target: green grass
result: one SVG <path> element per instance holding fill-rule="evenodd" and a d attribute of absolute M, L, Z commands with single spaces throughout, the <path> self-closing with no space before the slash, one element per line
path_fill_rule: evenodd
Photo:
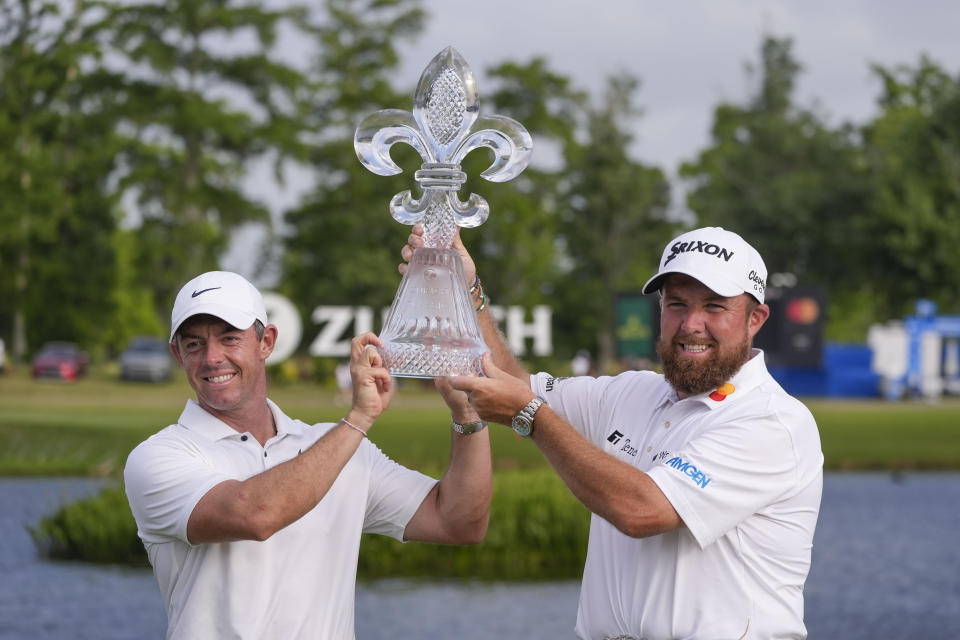
<path fill-rule="evenodd" d="M 884 401 L 867 402 L 811 401 L 808 405 L 816 418 L 820 430 L 826 468 L 837 470 L 871 469 L 926 470 L 960 470 L 960 401 L 952 397 L 938 403 L 912 402 L 891 403 Z"/>
<path fill-rule="evenodd" d="M 161 384 L 126 383 L 104 376 L 92 376 L 71 384 L 49 381 L 34 381 L 20 371 L 0 377 L 0 475 L 119 475 L 130 449 L 153 433 L 176 421 L 192 391 L 181 379 Z M 438 394 L 420 381 L 404 380 L 389 407 L 370 433 L 371 441 L 404 465 L 440 472 L 445 466 L 449 451 L 449 414 Z M 268 395 L 289 415 L 309 423 L 338 421 L 348 407 L 336 398 L 336 393 L 306 382 L 272 386 Z M 545 464 L 536 448 L 504 428 L 491 429 L 496 469 L 540 468 Z"/>
<path fill-rule="evenodd" d="M 118 475 L 130 450 L 140 441 L 177 419 L 191 390 L 181 378 L 162 384 L 124 383 L 106 375 L 94 375 L 72 384 L 31 380 L 22 369 L 0 378 L 0 475 Z M 932 470 L 960 469 L 960 401 L 954 398 L 933 404 L 921 402 L 847 401 L 812 399 L 806 401 L 819 425 L 827 469 L 837 470 L 863 469 Z M 449 415 L 430 383 L 404 379 L 390 406 L 371 431 L 371 440 L 392 457 L 405 465 L 436 471 L 444 469 L 449 451 Z M 333 392 L 309 383 L 273 384 L 269 394 L 289 415 L 309 423 L 338 420 L 347 408 Z M 536 447 L 500 425 L 491 425 L 495 470 L 545 468 L 546 464 Z"/>

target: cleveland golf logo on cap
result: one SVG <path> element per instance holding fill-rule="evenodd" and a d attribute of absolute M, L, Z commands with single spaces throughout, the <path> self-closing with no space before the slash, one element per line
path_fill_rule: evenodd
<path fill-rule="evenodd" d="M 712 243 L 696 240 L 698 241 L 678 242 L 671 246 L 671 254 L 664 261 L 663 265 L 666 265 L 680 254 L 694 251 L 722 258 L 726 263 L 734 256 L 734 252 Z"/>
<path fill-rule="evenodd" d="M 747 277 L 749 281 L 754 283 L 754 291 L 759 293 L 762 295 L 765 291 L 765 279 L 755 270 L 751 270 Z"/>

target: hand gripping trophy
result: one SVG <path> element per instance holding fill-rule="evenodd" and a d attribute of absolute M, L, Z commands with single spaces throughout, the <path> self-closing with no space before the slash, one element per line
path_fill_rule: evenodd
<path fill-rule="evenodd" d="M 417 150 L 424 162 L 414 176 L 422 191 L 421 199 L 415 199 L 409 190 L 396 194 L 390 202 L 390 213 L 401 224 L 423 223 L 425 246 L 415 251 L 385 319 L 380 336 L 384 361 L 393 376 L 423 378 L 452 375 L 482 375 L 481 357 L 488 350 L 480 332 L 459 255 L 452 245 L 457 226 L 472 228 L 481 225 L 489 215 L 489 203 L 474 193 L 463 203 L 456 194 L 467 178 L 459 163 L 475 148 L 488 147 L 494 152 L 494 163 L 480 175 L 492 182 L 504 182 L 517 176 L 529 163 L 533 141 L 524 127 L 513 119 L 498 115 L 479 117 L 478 93 L 473 72 L 458 52 L 450 46 L 433 58 L 421 75 L 415 95 L 413 113 L 396 109 L 380 110 L 363 119 L 356 131 L 354 142 L 357 155 L 364 167 L 379 175 L 393 175 L 403 172 L 389 157 L 391 145 L 402 141 Z"/>

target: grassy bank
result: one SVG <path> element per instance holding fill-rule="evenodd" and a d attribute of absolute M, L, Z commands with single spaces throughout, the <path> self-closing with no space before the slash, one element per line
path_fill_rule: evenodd
<path fill-rule="evenodd" d="M 441 547 L 433 545 L 403 545 L 379 536 L 365 536 L 359 563 L 360 576 L 460 576 L 526 579 L 579 576 L 586 547 L 588 514 L 549 468 L 534 445 L 501 426 L 491 425 L 495 472 L 495 490 L 487 539 L 477 547 Z M 94 475 L 119 478 L 127 453 L 140 441 L 177 418 L 190 391 L 182 380 L 156 385 L 132 384 L 95 376 L 73 384 L 32 381 L 20 373 L 0 378 L 0 475 Z M 819 425 L 827 470 L 960 470 L 960 402 L 954 399 L 935 404 L 831 401 L 811 399 L 807 402 Z M 54 556 L 105 562 L 142 563 L 146 562 L 122 489 L 115 485 L 97 497 L 64 507 L 32 529 L 39 547 Z M 389 410 L 379 419 L 370 436 L 386 453 L 403 464 L 437 475 L 444 468 L 449 450 L 449 416 L 437 394 L 418 381 L 404 381 Z M 310 423 L 337 420 L 346 408 L 333 392 L 300 383 L 273 386 L 270 395 L 288 414 Z"/>
<path fill-rule="evenodd" d="M 129 452 L 135 445 L 168 424 L 175 423 L 191 391 L 183 380 L 159 384 L 125 383 L 105 378 L 87 378 L 73 384 L 32 380 L 19 374 L 0 376 L 0 464 L 0 475 L 79 475 L 118 476 Z M 371 431 L 371 439 L 392 457 L 409 466 L 443 469 L 449 452 L 449 415 L 437 393 L 419 381 L 405 380 L 388 410 Z M 338 421 L 348 407 L 332 392 L 310 384 L 272 385 L 270 396 L 289 415 L 309 423 Z M 544 466 L 538 451 L 505 428 L 491 430 L 498 469 L 534 468 Z"/>
<path fill-rule="evenodd" d="M 960 400 L 952 398 L 936 403 L 916 401 L 893 403 L 880 400 L 868 402 L 850 402 L 831 400 L 813 400 L 807 402 L 818 423 L 825 459 L 825 468 L 832 470 L 960 470 Z"/>
<path fill-rule="evenodd" d="M 118 475 L 132 446 L 176 419 L 191 391 L 181 379 L 158 385 L 125 383 L 104 377 L 91 377 L 74 384 L 30 380 L 22 371 L 0 377 L 0 471 L 0 475 Z M 960 470 L 960 400 L 950 399 L 934 404 L 914 402 L 807 400 L 819 425 L 827 469 Z M 391 406 L 371 432 L 371 439 L 392 457 L 409 466 L 442 469 L 448 454 L 449 417 L 436 393 L 419 381 L 404 380 Z M 337 401 L 336 394 L 311 384 L 274 385 L 269 393 L 288 414 L 309 423 L 338 420 L 347 408 Z M 496 470 L 542 468 L 546 466 L 535 446 L 514 436 L 510 430 L 494 424 L 492 432 Z"/>

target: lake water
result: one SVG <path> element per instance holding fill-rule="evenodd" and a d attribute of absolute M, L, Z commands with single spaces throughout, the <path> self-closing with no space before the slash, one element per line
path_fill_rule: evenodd
<path fill-rule="evenodd" d="M 812 639 L 871 640 L 929 638 L 960 638 L 960 547 L 955 543 L 960 525 L 960 474 L 909 474 L 853 473 L 827 474 L 811 573 L 806 586 L 806 622 Z M 33 524 L 62 503 L 99 490 L 100 482 L 83 479 L 0 479 L 0 640 L 120 640 L 164 637 L 165 621 L 160 595 L 150 571 L 47 561 L 39 558 L 23 525 Z M 578 582 L 518 583 L 444 582 L 385 580 L 357 585 L 357 639 L 362 640 L 500 639 L 549 640 L 572 638 L 578 594 Z"/>

